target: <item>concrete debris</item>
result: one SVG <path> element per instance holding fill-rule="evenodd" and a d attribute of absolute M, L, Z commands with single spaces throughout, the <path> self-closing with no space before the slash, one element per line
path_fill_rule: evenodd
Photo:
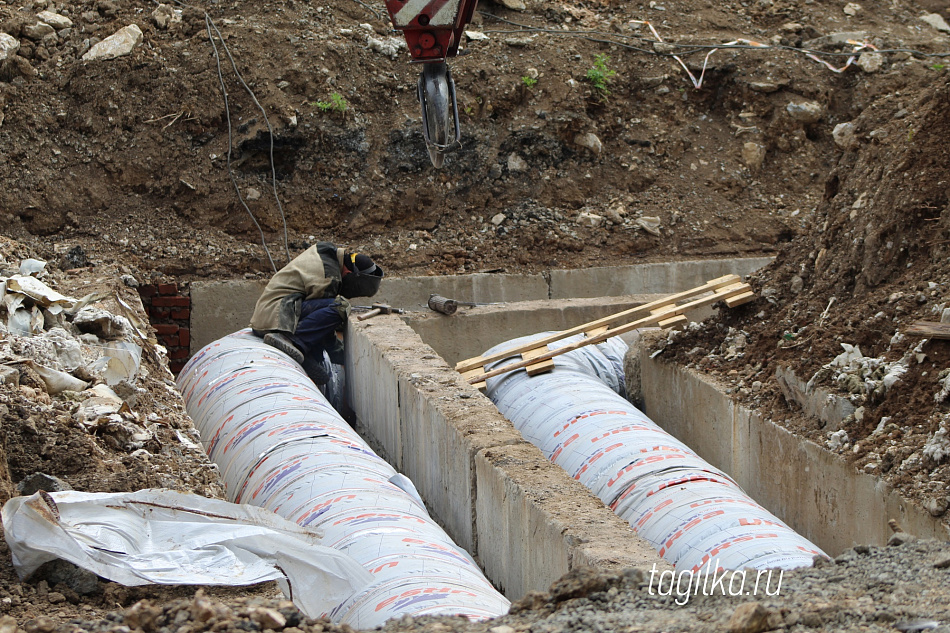
<path fill-rule="evenodd" d="M 151 13 L 152 20 L 156 27 L 162 30 L 166 30 L 182 21 L 182 11 L 178 9 L 174 9 L 171 5 L 163 4 L 159 4 L 157 8 Z"/>
<path fill-rule="evenodd" d="M 761 604 L 757 602 L 750 602 L 739 605 L 733 613 L 728 622 L 727 629 L 730 633 L 761 633 L 771 628 L 768 623 L 769 617 L 769 611 Z"/>
<path fill-rule="evenodd" d="M 44 10 L 37 14 L 37 18 L 42 22 L 52 27 L 58 31 L 63 29 L 73 27 L 73 22 L 69 18 L 54 12 L 48 10 Z"/>
<path fill-rule="evenodd" d="M 925 503 L 925 507 L 932 517 L 939 517 L 945 514 L 950 506 L 950 500 L 946 497 L 942 497 L 940 498 L 931 498 Z"/>
<path fill-rule="evenodd" d="M 853 122 L 846 122 L 835 125 L 832 134 L 835 144 L 842 149 L 847 149 L 851 147 L 855 144 L 855 126 Z"/>
<path fill-rule="evenodd" d="M 101 309 L 87 306 L 79 311 L 73 318 L 73 324 L 83 333 L 94 334 L 98 339 L 112 340 L 130 334 L 132 330 L 132 326 L 125 317 L 115 315 Z"/>
<path fill-rule="evenodd" d="M 465 31 L 465 35 L 469 41 L 485 41 L 490 39 L 488 35 L 478 31 Z"/>
<path fill-rule="evenodd" d="M 529 167 L 527 161 L 519 155 L 513 152 L 508 158 L 507 162 L 508 170 L 514 173 L 518 173 L 527 171 Z"/>
<path fill-rule="evenodd" d="M 575 220 L 576 223 L 583 226 L 598 227 L 604 223 L 604 217 L 600 215 L 589 212 L 582 211 L 578 215 Z"/>
<path fill-rule="evenodd" d="M 596 156 L 601 154 L 603 147 L 602 143 L 598 136 L 592 133 L 585 133 L 583 134 L 578 134 L 574 139 L 574 143 L 579 146 L 591 150 Z"/>
<path fill-rule="evenodd" d="M 805 101 L 801 102 L 791 102 L 787 104 L 786 110 L 793 120 L 806 124 L 815 123 L 821 119 L 823 112 L 823 107 L 819 103 L 812 101 Z"/>
<path fill-rule="evenodd" d="M 873 52 L 867 52 L 860 55 L 857 61 L 857 65 L 864 71 L 868 73 L 874 73 L 879 71 L 882 69 L 884 62 L 884 57 L 881 53 Z"/>
<path fill-rule="evenodd" d="M 90 48 L 82 57 L 82 61 L 89 61 L 106 60 L 128 55 L 141 43 L 143 36 L 141 29 L 135 23 L 121 29 Z"/>
<path fill-rule="evenodd" d="M 24 496 L 30 496 L 41 490 L 47 492 L 56 492 L 74 489 L 64 481 L 54 476 L 38 472 L 26 477 L 17 484 L 16 489 L 18 494 Z"/>
<path fill-rule="evenodd" d="M 397 59 L 401 51 L 408 49 L 406 42 L 400 38 L 393 38 L 379 39 L 372 36 L 366 36 L 366 45 L 371 50 L 394 60 Z"/>
<path fill-rule="evenodd" d="M 34 41 L 39 41 L 49 35 L 55 34 L 55 29 L 51 26 L 43 22 L 37 22 L 35 24 L 24 26 L 22 30 L 23 36 Z"/>
<path fill-rule="evenodd" d="M 950 33 L 950 26 L 944 18 L 939 13 L 929 13 L 931 14 L 926 14 L 920 17 L 920 20 L 926 23 L 937 30 L 946 33 Z"/>
<path fill-rule="evenodd" d="M 745 142 L 742 148 L 742 161 L 753 172 L 757 171 L 762 165 L 765 159 L 766 153 L 766 148 L 756 142 Z"/>
<path fill-rule="evenodd" d="M 847 447 L 849 442 L 849 437 L 847 433 L 844 429 L 841 429 L 830 433 L 829 438 L 826 443 L 826 446 L 831 450 L 837 452 Z"/>
<path fill-rule="evenodd" d="M 939 464 L 950 457 L 950 434 L 945 419 L 944 422 L 928 439 L 923 448 L 923 456 L 935 464 Z"/>
<path fill-rule="evenodd" d="M 855 413 L 856 407 L 847 399 L 815 385 L 810 381 L 806 383 L 796 377 L 793 369 L 779 366 L 776 370 L 776 380 L 787 402 L 797 404 L 807 416 L 820 420 L 822 427 L 830 431 L 837 431 L 844 420 Z"/>
<path fill-rule="evenodd" d="M 847 15 L 852 17 L 858 14 L 862 9 L 861 5 L 856 3 L 850 2 L 843 7 L 843 12 Z"/>
<path fill-rule="evenodd" d="M 506 215 L 502 213 L 498 213 L 491 218 L 491 223 L 495 226 L 499 226 L 507 219 Z"/>
<path fill-rule="evenodd" d="M 20 44 L 18 39 L 6 33 L 0 33 L 0 63 L 4 62 L 15 55 L 20 48 Z"/>
<path fill-rule="evenodd" d="M 523 0 L 498 0 L 498 2 L 507 8 L 516 11 L 524 11 L 528 8 Z"/>

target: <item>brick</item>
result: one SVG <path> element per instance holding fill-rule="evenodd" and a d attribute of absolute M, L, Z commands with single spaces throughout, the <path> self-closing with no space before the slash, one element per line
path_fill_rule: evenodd
<path fill-rule="evenodd" d="M 158 284 L 157 289 L 159 295 L 165 295 L 165 296 L 178 294 L 178 288 L 177 284 Z"/>
<path fill-rule="evenodd" d="M 186 361 L 182 360 L 169 361 L 169 368 L 174 374 L 178 374 L 184 367 L 187 363 Z"/>
<path fill-rule="evenodd" d="M 190 328 L 180 328 L 179 333 L 179 344 L 183 347 L 188 348 L 190 345 Z"/>
<path fill-rule="evenodd" d="M 178 334 L 180 327 L 176 324 L 156 324 L 152 327 L 154 327 L 158 335 L 165 335 Z"/>
<path fill-rule="evenodd" d="M 180 297 L 176 296 L 170 297 L 164 297 L 160 296 L 152 299 L 152 306 L 157 307 L 181 307 L 190 308 L 190 297 Z"/>
<path fill-rule="evenodd" d="M 184 308 L 186 309 L 179 309 L 170 311 L 170 318 L 178 320 L 186 320 L 190 319 L 190 309 Z"/>
<path fill-rule="evenodd" d="M 169 351 L 169 359 L 187 359 L 189 356 L 189 350 L 186 348 L 180 348 Z"/>
<path fill-rule="evenodd" d="M 147 298 L 155 296 L 158 292 L 157 286 L 149 284 L 140 286 L 138 290 L 140 297 Z"/>
<path fill-rule="evenodd" d="M 175 348 L 179 347 L 179 342 L 180 338 L 177 333 L 172 335 L 165 335 L 160 338 L 160 342 L 167 348 Z"/>

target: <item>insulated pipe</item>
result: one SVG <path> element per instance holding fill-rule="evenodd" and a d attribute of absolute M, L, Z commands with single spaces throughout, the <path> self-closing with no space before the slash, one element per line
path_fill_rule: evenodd
<path fill-rule="evenodd" d="M 372 583 L 326 614 L 333 621 L 361 629 L 374 628 L 400 615 L 463 615 L 471 619 L 483 619 L 505 614 L 511 603 L 494 589 L 468 554 L 456 545 L 429 516 L 412 483 L 375 454 L 332 407 L 295 362 L 245 329 L 206 346 L 182 369 L 177 383 L 211 460 L 219 466 L 230 501 L 264 507 L 293 522 L 323 531 L 323 544 L 340 549 L 362 564 L 374 578 Z"/>
<path fill-rule="evenodd" d="M 751 499 L 729 476 L 704 461 L 690 448 L 661 429 L 623 397 L 623 359 L 627 346 L 617 337 L 598 345 L 589 345 L 554 358 L 555 368 L 551 372 L 531 377 L 522 369 L 487 380 L 487 395 L 528 441 L 539 447 L 545 455 L 586 486 L 679 570 L 792 568 L 812 565 L 814 556 L 826 554 Z M 542 335 L 509 341 L 487 351 L 486 356 L 529 341 Z M 550 350 L 582 339 L 575 336 L 549 345 Z M 520 356 L 491 364 L 492 369 L 520 360 Z"/>

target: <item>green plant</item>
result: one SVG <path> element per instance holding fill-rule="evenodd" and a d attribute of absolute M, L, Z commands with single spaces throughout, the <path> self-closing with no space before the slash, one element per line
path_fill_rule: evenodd
<path fill-rule="evenodd" d="M 603 101 L 611 94 L 608 88 L 608 85 L 617 72 L 608 68 L 610 57 L 605 54 L 599 54 L 595 56 L 593 67 L 588 70 L 585 77 L 599 94 Z"/>
<path fill-rule="evenodd" d="M 932 70 L 936 70 L 938 71 L 942 70 L 947 66 L 944 64 L 938 63 L 936 63 L 931 66 Z"/>
<path fill-rule="evenodd" d="M 523 76 L 521 79 L 526 88 L 531 88 L 535 86 L 538 82 L 536 78 L 529 76 Z"/>
<path fill-rule="evenodd" d="M 340 93 L 335 92 L 330 95 L 330 101 L 317 101 L 312 104 L 320 110 L 324 112 L 337 112 L 342 114 L 345 113 L 348 107 L 348 103 Z"/>

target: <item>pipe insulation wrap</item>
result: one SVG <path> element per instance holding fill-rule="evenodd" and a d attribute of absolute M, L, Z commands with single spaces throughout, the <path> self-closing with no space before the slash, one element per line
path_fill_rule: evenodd
<path fill-rule="evenodd" d="M 589 345 L 554 358 L 555 368 L 550 372 L 531 377 L 522 369 L 487 380 L 487 394 L 526 439 L 540 448 L 545 455 L 590 489 L 679 570 L 699 571 L 708 563 L 722 569 L 811 567 L 814 556 L 826 554 L 755 502 L 728 475 L 704 461 L 693 450 L 663 430 L 624 398 L 623 363 L 627 345 L 616 336 L 598 345 Z M 545 336 L 541 334 L 508 341 L 485 352 L 487 356 Z M 561 340 L 548 346 L 551 350 L 582 340 L 582 335 Z M 522 358 L 517 356 L 491 364 L 491 370 Z"/>
<path fill-rule="evenodd" d="M 245 329 L 206 346 L 192 358 L 179 375 L 178 386 L 211 460 L 218 465 L 230 500 L 265 508 L 300 525 L 323 531 L 322 544 L 344 551 L 371 573 L 374 581 L 327 614 L 332 621 L 361 629 L 375 628 L 393 617 L 455 614 L 478 620 L 505 614 L 511 603 L 495 590 L 472 559 L 431 519 L 411 482 L 376 455 L 331 406 L 298 364 Z"/>

